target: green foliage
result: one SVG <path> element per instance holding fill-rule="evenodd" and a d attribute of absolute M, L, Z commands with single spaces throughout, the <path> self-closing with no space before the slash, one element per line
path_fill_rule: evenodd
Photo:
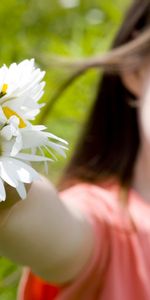
<path fill-rule="evenodd" d="M 46 70 L 46 86 L 43 101 L 48 101 L 57 90 L 72 71 L 68 71 L 58 68 L 51 67 L 52 56 L 56 55 L 73 58 L 73 59 L 86 57 L 104 52 L 110 45 L 113 37 L 121 22 L 124 12 L 130 0 L 123 1 L 119 0 L 58 0 L 54 1 L 46 0 L 0 0 L 0 66 L 4 63 L 9 64 L 14 61 L 18 62 L 26 58 L 30 58 L 35 57 L 37 63 L 41 68 Z M 98 72 L 92 70 L 74 83 L 60 98 L 50 113 L 48 111 L 46 122 L 49 130 L 69 141 L 68 159 L 70 158 L 75 144 L 93 101 L 99 77 Z M 6 259 L 1 258 L 0 277 L 0 300 L 11 300 L 16 299 L 16 289 L 20 272 L 20 268 Z M 50 178 L 55 184 L 61 174 L 64 166 L 68 161 L 60 158 L 56 162 L 52 163 L 49 168 L 50 172 Z"/>

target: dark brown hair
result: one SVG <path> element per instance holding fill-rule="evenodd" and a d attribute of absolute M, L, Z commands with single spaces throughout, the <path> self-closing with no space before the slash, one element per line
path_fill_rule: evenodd
<path fill-rule="evenodd" d="M 101 79 L 95 103 L 91 111 L 74 153 L 70 162 L 66 169 L 59 186 L 63 188 L 74 183 L 76 180 L 83 181 L 97 182 L 98 181 L 102 183 L 113 178 L 119 182 L 123 186 L 128 186 L 132 178 L 134 166 L 140 144 L 139 134 L 136 109 L 129 106 L 128 103 L 129 98 L 136 102 L 135 96 L 130 93 L 125 87 L 122 82 L 119 73 L 123 66 L 134 67 L 141 63 L 150 50 L 150 33 L 149 29 L 150 21 L 150 0 L 136 0 L 130 8 L 116 37 L 112 46 L 112 52 L 101 59 L 95 58 L 95 67 L 101 66 L 105 69 Z M 90 61 L 82 65 L 82 71 L 90 66 Z M 145 33 L 145 41 L 142 40 Z M 137 39 L 134 38 L 138 35 Z"/>

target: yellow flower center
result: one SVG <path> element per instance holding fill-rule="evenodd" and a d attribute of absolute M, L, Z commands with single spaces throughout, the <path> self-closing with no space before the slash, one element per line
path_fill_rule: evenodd
<path fill-rule="evenodd" d="M 0 93 L 0 98 L 1 98 L 5 95 L 6 95 L 8 87 L 8 84 L 4 83 L 2 87 L 2 89 Z"/>
<path fill-rule="evenodd" d="M 14 111 L 10 108 L 6 106 L 2 107 L 4 113 L 7 119 L 8 119 L 12 116 L 16 116 L 19 120 L 19 128 L 25 128 L 26 126 L 26 124 L 22 118 Z M 4 83 L 2 87 L 2 89 L 0 93 L 0 98 L 1 98 L 5 95 L 7 94 L 8 84 Z"/>
<path fill-rule="evenodd" d="M 16 116 L 19 120 L 19 128 L 25 128 L 26 126 L 25 122 L 24 121 L 16 112 L 9 108 L 10 107 L 4 106 L 6 107 L 2 107 L 4 113 L 7 119 L 8 117 L 8 119 L 12 116 Z"/>

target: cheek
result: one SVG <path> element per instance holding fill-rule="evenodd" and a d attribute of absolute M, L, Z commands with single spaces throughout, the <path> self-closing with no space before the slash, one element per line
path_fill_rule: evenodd
<path fill-rule="evenodd" d="M 142 137 L 145 139 L 150 143 L 150 84 L 148 89 L 147 89 L 145 94 L 141 100 L 141 104 L 139 108 L 139 120 L 141 131 Z"/>

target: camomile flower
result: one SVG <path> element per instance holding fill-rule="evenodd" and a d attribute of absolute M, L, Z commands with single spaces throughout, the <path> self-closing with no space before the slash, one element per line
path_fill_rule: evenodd
<path fill-rule="evenodd" d="M 29 60 L 25 60 L 18 64 L 14 63 L 9 66 L 3 65 L 0 69 L 0 104 L 5 115 L 7 119 L 13 115 L 20 117 L 20 127 L 25 127 L 25 120 L 33 120 L 40 111 L 40 108 L 44 105 L 38 103 L 44 92 L 43 89 L 46 83 L 42 80 L 46 72 L 40 70 L 40 69 L 35 67 L 34 59 Z"/>
<path fill-rule="evenodd" d="M 26 196 L 25 184 L 30 183 L 39 178 L 39 174 L 31 167 L 31 162 L 44 162 L 47 170 L 47 162 L 52 161 L 56 158 L 55 153 L 66 157 L 65 151 L 67 150 L 67 142 L 63 139 L 53 134 L 46 131 L 46 127 L 42 125 L 32 125 L 31 121 L 39 112 L 42 105 L 38 103 L 43 94 L 43 89 L 45 84 L 42 80 L 44 76 L 45 72 L 40 72 L 42 71 L 34 66 L 34 58 L 30 60 L 25 60 L 19 64 L 13 63 L 8 67 L 4 65 L 0 70 L 0 138 L 1 142 L 0 169 L 0 201 L 4 201 L 6 198 L 5 186 L 4 185 L 5 182 L 16 189 L 23 200 Z"/>
<path fill-rule="evenodd" d="M 30 183 L 39 178 L 39 174 L 30 166 L 30 162 L 43 162 L 46 164 L 45 167 L 48 168 L 46 163 L 56 158 L 53 152 L 54 151 L 58 153 L 63 156 L 65 156 L 65 151 L 67 147 L 63 145 L 68 143 L 66 141 L 56 136 L 51 133 L 45 132 L 45 126 L 34 126 L 30 124 L 26 127 L 22 129 L 18 128 L 19 120 L 15 115 L 9 119 L 9 123 L 0 130 L 0 134 L 2 139 L 1 153 L 0 160 L 0 201 L 4 201 L 6 197 L 4 182 L 10 185 L 16 189 L 22 199 L 26 198 L 26 191 L 24 183 Z M 44 156 L 44 150 L 41 150 L 45 148 L 52 158 Z M 23 150 L 30 150 L 30 153 L 24 153 Z M 38 149 L 41 155 L 37 155 L 36 152 Z"/>

